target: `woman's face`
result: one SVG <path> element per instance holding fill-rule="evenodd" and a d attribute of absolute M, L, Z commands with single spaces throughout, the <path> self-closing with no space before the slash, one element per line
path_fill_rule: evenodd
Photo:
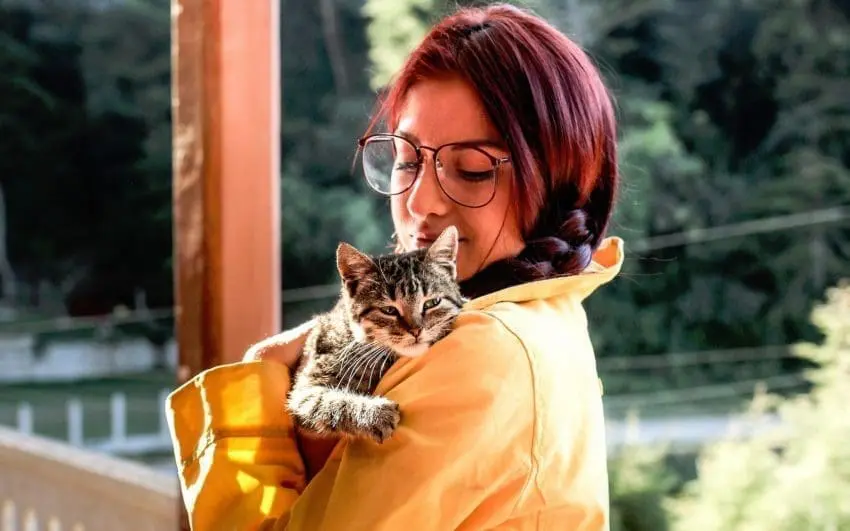
<path fill-rule="evenodd" d="M 501 165 L 498 171 L 493 199 L 483 207 L 471 208 L 460 205 L 447 196 L 438 182 L 433 162 L 432 151 L 422 150 L 424 163 L 414 184 L 406 192 L 391 197 L 392 217 L 398 241 L 406 251 L 428 246 L 447 226 L 454 225 L 459 231 L 458 280 L 465 280 L 490 263 L 508 257 L 516 256 L 524 247 L 515 209 L 511 200 L 512 165 L 508 163 Z M 395 133 L 412 141 L 414 145 L 435 148 L 454 142 L 483 141 L 480 148 L 497 159 L 509 156 L 503 140 L 488 119 L 475 91 L 462 80 L 453 78 L 444 80 L 424 80 L 416 83 L 407 93 Z"/>

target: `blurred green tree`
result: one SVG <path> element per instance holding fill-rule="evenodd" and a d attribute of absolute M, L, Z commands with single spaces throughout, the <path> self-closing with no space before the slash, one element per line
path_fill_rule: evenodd
<path fill-rule="evenodd" d="M 850 528 L 850 435 L 850 416 L 846 414 L 846 406 L 850 401 L 850 282 L 843 282 L 827 291 L 826 301 L 812 311 L 812 321 L 824 334 L 823 344 L 801 344 L 796 350 L 798 355 L 818 365 L 808 373 L 814 389 L 809 393 L 789 399 L 765 394 L 758 394 L 751 407 L 753 423 L 764 422 L 765 415 L 775 415 L 779 425 L 744 440 L 731 439 L 708 447 L 700 458 L 699 477 L 686 486 L 684 494 L 670 503 L 675 519 L 674 529 L 693 531 L 718 531 L 723 530 L 762 531 L 835 530 Z"/>
<path fill-rule="evenodd" d="M 680 483 L 680 479 L 665 462 L 666 448 L 660 447 L 630 446 L 619 449 L 609 462 L 610 531 L 666 531 L 670 530 L 668 513 L 665 503 L 668 497 Z"/>

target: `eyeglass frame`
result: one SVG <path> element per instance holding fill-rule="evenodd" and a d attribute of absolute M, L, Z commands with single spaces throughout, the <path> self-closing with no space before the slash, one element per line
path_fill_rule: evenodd
<path fill-rule="evenodd" d="M 376 133 L 359 138 L 357 142 L 359 150 L 363 150 L 369 142 L 378 139 L 388 140 L 397 139 L 401 140 L 412 146 L 417 156 L 417 162 L 419 169 L 409 185 L 402 190 L 394 193 L 387 193 L 376 190 L 367 177 L 363 160 L 363 153 L 360 154 L 362 169 L 363 167 L 364 178 L 371 189 L 380 194 L 389 197 L 402 194 L 410 190 L 423 173 L 422 168 L 424 162 L 423 149 L 432 152 L 432 161 L 434 172 L 438 185 L 445 196 L 455 203 L 466 208 L 482 208 L 490 204 L 495 197 L 497 188 L 499 170 L 503 164 L 511 164 L 511 156 L 496 157 L 483 150 L 480 146 L 489 142 L 476 140 L 446 143 L 436 147 L 432 147 L 424 145 L 417 145 L 410 139 L 402 135 L 387 133 Z M 471 206 L 454 199 L 445 189 L 438 174 L 437 165 L 437 155 L 443 148 L 458 146 L 473 149 L 488 158 L 493 166 L 492 170 L 494 182 L 493 190 L 489 199 L 481 205 Z"/>

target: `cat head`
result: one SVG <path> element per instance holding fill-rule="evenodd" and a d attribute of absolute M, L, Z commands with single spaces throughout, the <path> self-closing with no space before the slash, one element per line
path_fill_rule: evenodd
<path fill-rule="evenodd" d="M 358 340 L 378 343 L 391 349 L 401 356 L 416 357 L 421 355 L 435 342 L 447 334 L 464 301 L 456 280 L 457 271 L 458 235 L 456 227 L 449 227 L 427 248 L 400 254 L 393 254 L 371 257 L 342 242 L 337 251 L 337 265 L 343 285 L 343 296 L 347 304 L 352 331 Z"/>

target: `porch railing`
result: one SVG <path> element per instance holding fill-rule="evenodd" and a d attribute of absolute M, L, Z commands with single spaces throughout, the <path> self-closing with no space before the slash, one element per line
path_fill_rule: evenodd
<path fill-rule="evenodd" d="M 63 443 L 0 427 L 0 531 L 157 531 L 178 529 L 178 487 L 176 477 L 133 462 L 79 448 Z"/>

